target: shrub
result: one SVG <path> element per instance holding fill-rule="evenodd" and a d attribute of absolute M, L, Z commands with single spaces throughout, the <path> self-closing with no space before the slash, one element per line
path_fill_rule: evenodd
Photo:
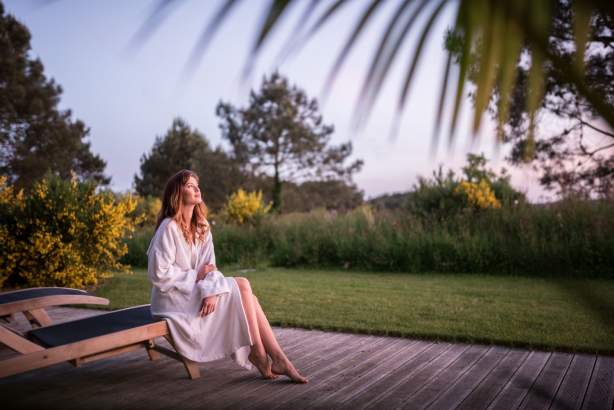
<path fill-rule="evenodd" d="M 249 223 L 257 223 L 271 208 L 271 204 L 265 206 L 263 200 L 263 195 L 261 191 L 247 193 L 242 189 L 240 189 L 231 195 L 224 207 L 221 214 L 228 220 L 238 224 Z"/>
<path fill-rule="evenodd" d="M 483 179 L 478 183 L 467 181 L 461 181 L 455 189 L 453 193 L 460 195 L 464 200 L 468 207 L 476 210 L 492 208 L 494 209 L 501 208 L 501 203 L 496 197 L 494 192 L 491 188 L 490 184 L 484 179 Z"/>
<path fill-rule="evenodd" d="M 8 185 L 6 178 L 0 176 L 0 241 L 3 250 L 0 256 L 0 286 L 64 286 L 81 288 L 96 284 L 100 276 L 114 269 L 125 269 L 117 260 L 128 250 L 122 239 L 134 230 L 135 221 L 131 215 L 137 203 L 130 195 L 118 201 L 111 192 L 96 192 L 96 187 L 93 183 L 63 180 L 53 176 L 49 176 L 35 184 L 27 194 Z"/>

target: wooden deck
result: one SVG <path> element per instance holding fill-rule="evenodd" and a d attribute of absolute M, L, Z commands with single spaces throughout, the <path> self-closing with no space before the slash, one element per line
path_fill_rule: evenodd
<path fill-rule="evenodd" d="M 194 408 L 214 409 L 229 408 L 269 409 L 280 408 L 326 408 L 493 409 L 529 408 L 534 409 L 614 409 L 614 357 L 524 350 L 497 346 L 442 343 L 396 338 L 276 328 L 275 332 L 288 355 L 311 381 L 306 385 L 294 385 L 282 379 L 266 381 L 226 360 L 201 365 L 202 378 L 189 381 L 181 364 L 165 357 L 153 362 L 148 361 L 145 350 L 126 354 L 75 368 L 65 363 L 0 380 L 0 393 L 2 408 L 171 408 L 175 409 Z M 82 309 L 59 308 L 49 311 L 55 322 L 99 313 Z M 14 354 L 2 347 L 0 357 Z"/>

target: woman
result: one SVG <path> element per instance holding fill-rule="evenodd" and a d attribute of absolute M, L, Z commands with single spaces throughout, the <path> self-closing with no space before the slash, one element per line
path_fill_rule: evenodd
<path fill-rule="evenodd" d="M 170 178 L 166 185 L 155 234 L 148 249 L 148 274 L 153 286 L 151 303 L 152 315 L 166 318 L 177 351 L 185 357 L 196 362 L 206 362 L 230 356 L 241 366 L 251 369 L 253 364 L 266 379 L 272 379 L 279 375 L 287 375 L 293 382 L 302 383 L 308 382 L 295 368 L 286 356 L 277 341 L 269 323 L 247 279 L 226 277 L 217 269 L 211 232 L 207 219 L 207 209 L 202 199 L 197 176 L 193 171 L 182 170 Z"/>

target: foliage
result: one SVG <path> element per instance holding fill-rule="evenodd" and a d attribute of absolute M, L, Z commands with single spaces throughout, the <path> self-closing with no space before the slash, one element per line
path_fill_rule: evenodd
<path fill-rule="evenodd" d="M 472 272 L 476 273 L 570 277 L 591 277 L 614 278 L 614 239 L 611 234 L 614 230 L 614 203 L 605 201 L 567 200 L 558 203 L 543 205 L 533 205 L 521 202 L 515 206 L 503 206 L 499 209 L 482 209 L 478 212 L 458 212 L 440 218 L 428 217 L 401 209 L 392 211 L 361 207 L 351 212 L 341 213 L 320 209 L 305 213 L 290 213 L 264 218 L 258 225 L 246 224 L 241 225 L 218 222 L 213 229 L 217 260 L 223 264 L 238 264 L 244 268 L 266 265 L 292 267 L 331 267 L 372 271 L 417 272 Z M 146 266 L 145 253 L 153 232 L 149 231 L 132 244 L 130 249 L 135 251 L 133 260 L 141 260 L 137 266 Z"/>
<path fill-rule="evenodd" d="M 475 209 L 495 208 L 515 206 L 526 201 L 524 195 L 513 188 L 510 182 L 510 177 L 504 168 L 499 174 L 487 167 L 487 160 L 483 154 L 478 155 L 469 153 L 467 157 L 467 163 L 462 169 L 462 176 L 459 180 L 451 169 L 445 175 L 442 166 L 435 172 L 430 180 L 420 176 L 414 190 L 407 194 L 407 209 L 413 214 L 423 218 L 431 218 L 438 219 L 451 217 L 467 207 Z"/>
<path fill-rule="evenodd" d="M 255 192 L 246 192 L 241 188 L 230 196 L 222 211 L 223 215 L 229 220 L 237 224 L 252 223 L 257 223 L 265 214 L 269 212 L 271 208 L 271 204 L 265 205 L 263 201 L 263 195 L 261 191 Z"/>
<path fill-rule="evenodd" d="M 136 228 L 133 234 L 125 239 L 124 242 L 127 247 L 127 252 L 121 257 L 120 262 L 122 264 L 133 267 L 142 267 L 146 268 L 148 264 L 148 260 L 147 251 L 149 247 L 151 239 L 153 238 L 155 225 L 145 224 Z"/>
<path fill-rule="evenodd" d="M 489 208 L 496 209 L 501 207 L 501 203 L 496 197 L 488 182 L 484 178 L 478 183 L 467 181 L 461 181 L 454 191 L 457 194 L 461 195 L 467 202 L 470 208 L 477 209 L 487 209 Z"/>
<path fill-rule="evenodd" d="M 348 211 L 355 208 L 363 203 L 363 192 L 358 189 L 355 184 L 349 183 L 342 180 L 326 180 L 324 181 L 306 181 L 296 184 L 288 182 L 284 184 L 283 198 L 284 212 L 307 212 L 317 208 L 325 208 L 329 210 Z"/>
<path fill-rule="evenodd" d="M 68 181 L 49 175 L 35 184 L 27 195 L 8 183 L 6 177 L 0 178 L 0 241 L 3 250 L 0 256 L 0 286 L 64 286 L 81 288 L 96 284 L 99 277 L 115 269 L 125 269 L 117 260 L 128 251 L 122 239 L 134 230 L 135 222 L 131 214 L 136 206 L 136 202 L 130 195 L 118 201 L 111 192 L 97 192 L 94 184 L 90 182 Z"/>
<path fill-rule="evenodd" d="M 135 217 L 139 220 L 139 226 L 155 226 L 157 219 L 158 214 L 161 209 L 162 204 L 161 199 L 157 197 L 147 196 L 146 197 L 135 195 L 136 207 L 133 213 Z"/>
<path fill-rule="evenodd" d="M 29 188 L 46 173 L 50 172 L 63 178 L 70 178 L 73 174 L 83 180 L 89 179 L 101 184 L 109 184 L 110 178 L 104 175 L 105 161 L 90 151 L 90 143 L 85 141 L 89 134 L 87 126 L 81 120 L 72 120 L 70 110 L 60 110 L 58 106 L 62 90 L 60 86 L 45 77 L 43 65 L 40 60 L 30 58 L 30 34 L 27 28 L 12 16 L 5 14 L 4 5 L 0 4 L 0 173 L 8 177 L 8 183 L 15 184 L 19 187 Z"/>
<path fill-rule="evenodd" d="M 406 203 L 406 207 L 410 213 L 422 218 L 426 218 L 441 219 L 458 213 L 463 207 L 463 203 L 455 192 L 458 182 L 454 172 L 451 170 L 444 174 L 443 166 L 440 166 L 437 171 L 433 171 L 431 179 L 420 176 L 417 183 L 408 195 Z"/>
<path fill-rule="evenodd" d="M 441 219 L 426 219 L 407 212 L 373 211 L 367 208 L 360 208 L 352 212 L 337 215 L 323 210 L 302 214 L 288 214 L 266 219 L 256 227 L 242 228 L 238 226 L 218 225 L 215 231 L 216 251 L 223 255 L 222 262 L 256 261 L 282 267 L 337 267 L 373 271 L 426 272 L 465 272 L 566 277 L 576 276 L 614 278 L 614 240 L 610 234 L 614 229 L 614 203 L 602 201 L 566 201 L 546 206 L 525 204 L 497 209 L 484 209 L 479 212 L 463 212 Z"/>
<path fill-rule="evenodd" d="M 243 178 L 241 173 L 235 162 L 219 147 L 213 151 L 204 135 L 197 130 L 192 128 L 182 119 L 176 118 L 169 129 L 163 137 L 157 137 L 150 152 L 141 156 L 140 175 L 134 176 L 134 186 L 139 195 L 157 197 L 161 199 L 166 182 L 169 178 L 181 169 L 189 169 L 194 171 L 199 175 L 201 188 L 205 202 L 212 209 L 220 209 L 223 205 L 227 196 L 237 188 Z"/>
<path fill-rule="evenodd" d="M 267 172 L 273 176 L 272 202 L 274 211 L 282 211 L 282 182 L 290 180 L 321 179 L 351 179 L 352 174 L 361 168 L 363 162 L 359 159 L 346 167 L 343 162 L 351 155 L 352 147 L 350 142 L 336 146 L 329 145 L 333 127 L 322 123 L 317 101 L 308 98 L 304 91 L 295 86 L 290 86 L 287 79 L 276 72 L 269 77 L 265 77 L 259 91 L 251 91 L 247 108 L 237 108 L 228 103 L 219 102 L 216 111 L 221 120 L 220 127 L 224 138 L 228 140 L 232 147 L 234 157 L 249 174 Z"/>
<path fill-rule="evenodd" d="M 555 0 L 548 32 L 549 39 L 547 53 L 555 60 L 543 65 L 543 97 L 536 101 L 532 109 L 527 103 L 529 96 L 535 92 L 532 82 L 533 65 L 527 64 L 527 57 L 515 61 L 510 73 L 517 80 L 507 96 L 499 86 L 495 87 L 489 97 L 492 117 L 501 122 L 499 130 L 503 141 L 510 142 L 513 147 L 509 160 L 516 165 L 529 161 L 540 171 L 540 181 L 543 186 L 561 195 L 595 195 L 603 197 L 614 195 L 614 141 L 613 124 L 603 124 L 603 111 L 597 108 L 585 94 L 587 90 L 603 99 L 603 107 L 610 115 L 614 110 L 614 44 L 612 36 L 614 29 L 614 16 L 605 9 L 581 9 L 586 5 L 583 1 Z M 583 88 L 567 76 L 567 67 L 583 67 L 582 80 Z M 473 57 L 476 62 L 469 74 L 471 81 L 479 81 L 477 71 L 480 55 L 476 53 Z M 582 24 L 586 43 L 576 44 L 576 36 Z M 547 126 L 540 126 L 532 123 L 537 114 Z M 543 121 L 555 117 L 556 121 Z"/>

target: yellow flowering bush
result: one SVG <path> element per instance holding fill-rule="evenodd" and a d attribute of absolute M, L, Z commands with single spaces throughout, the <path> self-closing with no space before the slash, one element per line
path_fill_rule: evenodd
<path fill-rule="evenodd" d="M 75 180 L 68 181 L 52 176 L 37 182 L 29 192 L 17 191 L 7 183 L 6 177 L 0 177 L 0 259 L 0 286 L 63 286 L 80 288 L 96 284 L 99 277 L 111 270 L 126 268 L 117 261 L 128 251 L 123 238 L 133 232 L 136 220 L 131 216 L 136 206 L 136 200 L 129 196 L 117 200 L 111 192 L 96 192 L 95 185 Z"/>
<path fill-rule="evenodd" d="M 481 179 L 479 183 L 476 183 L 468 181 L 461 181 L 455 189 L 454 193 L 463 197 L 466 201 L 469 207 L 475 209 L 486 209 L 491 208 L 496 209 L 501 208 L 501 202 L 496 198 L 495 194 L 490 185 L 485 179 Z"/>
<path fill-rule="evenodd" d="M 262 191 L 246 192 L 242 189 L 240 189 L 231 195 L 223 208 L 222 213 L 228 220 L 239 224 L 243 224 L 247 222 L 255 222 L 271 210 L 271 204 L 265 205 L 263 201 L 263 196 Z"/>
<path fill-rule="evenodd" d="M 135 216 L 138 220 L 139 225 L 151 226 L 155 226 L 157 219 L 158 214 L 161 208 L 162 202 L 159 197 L 145 196 L 137 196 L 133 197 L 136 199 L 136 208 L 134 212 Z"/>

